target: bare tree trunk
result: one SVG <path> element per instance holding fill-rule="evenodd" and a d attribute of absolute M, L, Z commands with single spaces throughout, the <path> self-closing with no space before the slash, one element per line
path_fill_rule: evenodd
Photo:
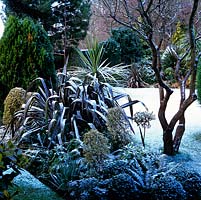
<path fill-rule="evenodd" d="M 177 153 L 178 153 L 182 138 L 185 131 L 185 118 L 184 114 L 183 114 L 180 119 L 179 122 L 179 124 L 178 124 L 174 138 L 173 144 L 174 152 Z"/>
<path fill-rule="evenodd" d="M 180 82 L 180 105 L 177 112 L 176 113 L 172 118 L 168 124 L 165 115 L 166 107 L 171 93 L 169 90 L 159 83 L 162 88 L 159 89 L 160 93 L 160 106 L 158 114 L 159 118 L 163 131 L 164 153 L 168 155 L 173 155 L 173 154 L 178 152 L 185 129 L 185 112 L 188 107 L 197 99 L 197 97 L 195 93 L 195 87 L 197 67 L 199 55 L 196 58 L 196 48 L 194 31 L 193 24 L 198 5 L 199 0 L 194 0 L 193 7 L 189 21 L 189 28 L 190 50 L 190 54 L 191 58 L 190 63 L 190 68 L 183 79 L 181 78 L 179 74 L 179 70 L 181 65 L 181 61 L 186 57 L 189 52 L 187 51 L 181 58 L 177 56 L 177 61 L 175 73 L 175 76 L 178 82 Z M 190 90 L 188 98 L 186 99 L 185 93 L 186 87 L 186 83 L 190 76 L 191 76 Z M 176 129 L 175 135 L 173 141 L 173 131 L 177 122 L 179 122 L 179 123 Z M 165 96 L 164 94 L 164 88 L 166 92 Z"/>
<path fill-rule="evenodd" d="M 167 121 L 165 114 L 168 102 L 170 97 L 173 92 L 173 91 L 165 89 L 161 87 L 159 87 L 160 101 L 160 105 L 158 113 L 159 120 L 162 128 L 163 130 L 163 139 L 164 149 L 164 153 L 168 155 L 172 155 L 174 154 L 173 143 L 173 128 L 170 127 Z"/>
<path fill-rule="evenodd" d="M 164 154 L 171 155 L 175 154 L 174 153 L 173 144 L 173 130 L 168 128 L 165 130 L 163 130 L 163 136 L 164 148 L 163 150 Z"/>

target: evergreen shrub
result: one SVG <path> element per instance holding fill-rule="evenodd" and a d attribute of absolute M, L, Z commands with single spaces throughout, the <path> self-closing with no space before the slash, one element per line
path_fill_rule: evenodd
<path fill-rule="evenodd" d="M 11 89 L 4 102 L 3 122 L 4 125 L 8 125 L 11 121 L 15 112 L 19 110 L 20 110 L 21 106 L 25 101 L 26 91 L 22 88 L 17 87 L 12 89 Z"/>
<path fill-rule="evenodd" d="M 197 78 L 197 90 L 198 100 L 201 104 L 201 66 L 198 67 Z"/>
<path fill-rule="evenodd" d="M 15 87 L 20 87 L 27 88 L 28 84 L 35 78 L 39 76 L 47 80 L 51 79 L 54 84 L 55 80 L 55 71 L 53 53 L 53 48 L 46 32 L 42 27 L 42 26 L 36 23 L 32 19 L 28 18 L 21 19 L 13 16 L 10 16 L 7 21 L 5 27 L 4 34 L 0 41 L 0 72 L 1 76 L 0 79 L 0 83 L 4 89 L 3 93 L 1 95 L 2 99 L 1 100 L 2 102 L 10 90 Z"/>
<path fill-rule="evenodd" d="M 139 62 L 146 52 L 144 48 L 144 44 L 143 43 L 134 31 L 128 28 L 124 27 L 118 27 L 120 28 L 113 29 L 111 33 L 111 37 L 105 42 L 104 41 L 105 47 L 105 51 L 104 58 L 108 58 L 108 60 L 111 64 L 111 66 L 113 66 L 120 63 L 129 64 Z"/>
<path fill-rule="evenodd" d="M 186 44 L 188 43 L 186 35 L 187 30 L 185 25 L 180 22 L 178 22 L 176 26 L 176 29 L 171 39 L 172 39 L 172 45 L 167 47 L 163 53 L 162 58 L 162 65 L 164 73 L 165 79 L 169 81 L 172 84 L 176 82 L 178 81 L 175 78 L 175 68 L 177 60 L 176 56 L 174 55 L 176 54 L 181 57 L 184 55 L 187 49 L 187 48 Z M 189 68 L 189 56 L 188 56 L 183 60 L 182 60 L 180 68 L 180 73 L 183 77 L 186 74 Z"/>
<path fill-rule="evenodd" d="M 197 94 L 199 103 L 201 103 L 201 61 L 199 58 L 197 73 L 197 83 L 196 81 L 197 89 Z M 197 45 L 198 52 L 200 52 L 201 48 L 201 42 L 199 41 L 198 40 Z"/>

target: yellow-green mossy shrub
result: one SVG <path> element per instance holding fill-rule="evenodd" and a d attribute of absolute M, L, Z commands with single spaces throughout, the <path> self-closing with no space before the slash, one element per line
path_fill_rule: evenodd
<path fill-rule="evenodd" d="M 8 125 L 11 121 L 13 116 L 16 111 L 20 110 L 21 106 L 25 101 L 25 99 L 26 91 L 22 88 L 18 87 L 14 87 L 16 88 L 11 89 L 6 98 L 4 101 L 4 106 L 3 119 L 3 123 L 4 125 Z"/>
<path fill-rule="evenodd" d="M 121 148 L 133 141 L 133 138 L 129 124 L 129 122 L 125 120 L 125 118 L 121 108 L 117 107 L 113 107 L 115 108 L 111 108 L 108 110 L 108 114 L 107 119 L 108 119 L 107 126 L 108 131 L 107 136 L 109 138 L 109 142 L 110 142 L 112 146 L 112 150 L 116 150 Z"/>
<path fill-rule="evenodd" d="M 110 148 L 108 139 L 100 132 L 96 130 L 90 130 L 89 132 L 85 133 L 83 141 L 84 145 L 84 156 L 89 163 L 102 163 L 107 156 L 110 152 Z"/>

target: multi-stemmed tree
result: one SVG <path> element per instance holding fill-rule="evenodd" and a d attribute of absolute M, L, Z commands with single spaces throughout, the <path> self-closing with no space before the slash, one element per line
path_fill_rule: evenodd
<path fill-rule="evenodd" d="M 159 120 L 163 130 L 164 154 L 172 155 L 178 151 L 185 129 L 185 111 L 197 98 L 195 91 L 198 60 L 200 55 L 196 48 L 197 36 L 194 25 L 198 18 L 196 15 L 200 1 L 198 0 L 189 1 L 167 0 L 158 1 L 150 0 L 146 1 L 138 0 L 134 1 L 126 0 L 101 0 L 106 8 L 109 12 L 111 18 L 120 24 L 128 27 L 137 32 L 142 39 L 148 44 L 152 52 L 152 69 L 154 70 L 157 81 L 158 81 L 160 97 L 160 105 L 158 113 Z M 181 15 L 183 11 L 183 4 L 188 4 L 188 10 L 185 10 L 185 18 L 183 18 L 187 26 L 187 32 L 186 36 L 188 41 L 182 55 L 178 55 L 172 48 L 176 60 L 174 68 L 174 75 L 179 85 L 180 91 L 180 103 L 178 109 L 175 113 L 170 121 L 167 120 L 166 115 L 166 110 L 168 102 L 173 92 L 173 90 L 165 83 L 163 76 L 161 58 L 161 49 L 171 44 L 172 31 L 177 20 Z M 188 62 L 188 69 L 185 74 L 180 74 L 181 67 L 181 63 L 187 56 L 189 57 Z M 186 85 L 187 81 L 190 81 L 189 91 L 189 95 L 186 97 Z"/>

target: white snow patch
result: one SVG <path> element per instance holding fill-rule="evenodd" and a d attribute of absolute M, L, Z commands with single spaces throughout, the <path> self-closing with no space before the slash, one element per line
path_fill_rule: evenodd
<path fill-rule="evenodd" d="M 186 130 L 184 134 L 180 148 L 180 153 L 174 157 L 174 160 L 180 163 L 184 164 L 188 167 L 196 170 L 201 174 L 201 141 L 196 141 L 195 137 L 196 133 L 201 135 L 201 105 L 196 101 L 185 111 L 186 123 Z M 139 100 L 143 102 L 148 107 L 149 111 L 154 113 L 157 119 L 151 122 L 151 128 L 147 129 L 145 143 L 150 148 L 155 151 L 162 151 L 163 144 L 162 137 L 162 129 L 159 121 L 157 115 L 159 107 L 159 90 L 156 88 L 115 88 L 115 90 L 129 94 L 133 100 Z M 166 116 L 169 121 L 178 109 L 178 107 L 180 100 L 180 89 L 173 89 L 174 93 L 171 96 L 167 107 Z M 136 112 L 139 111 L 145 110 L 141 104 L 136 104 L 134 107 Z M 136 132 L 136 136 L 140 142 L 140 137 L 138 129 L 135 124 L 134 127 Z M 188 95 L 189 90 L 187 90 L 186 95 Z M 119 102 L 123 103 L 124 101 Z"/>

